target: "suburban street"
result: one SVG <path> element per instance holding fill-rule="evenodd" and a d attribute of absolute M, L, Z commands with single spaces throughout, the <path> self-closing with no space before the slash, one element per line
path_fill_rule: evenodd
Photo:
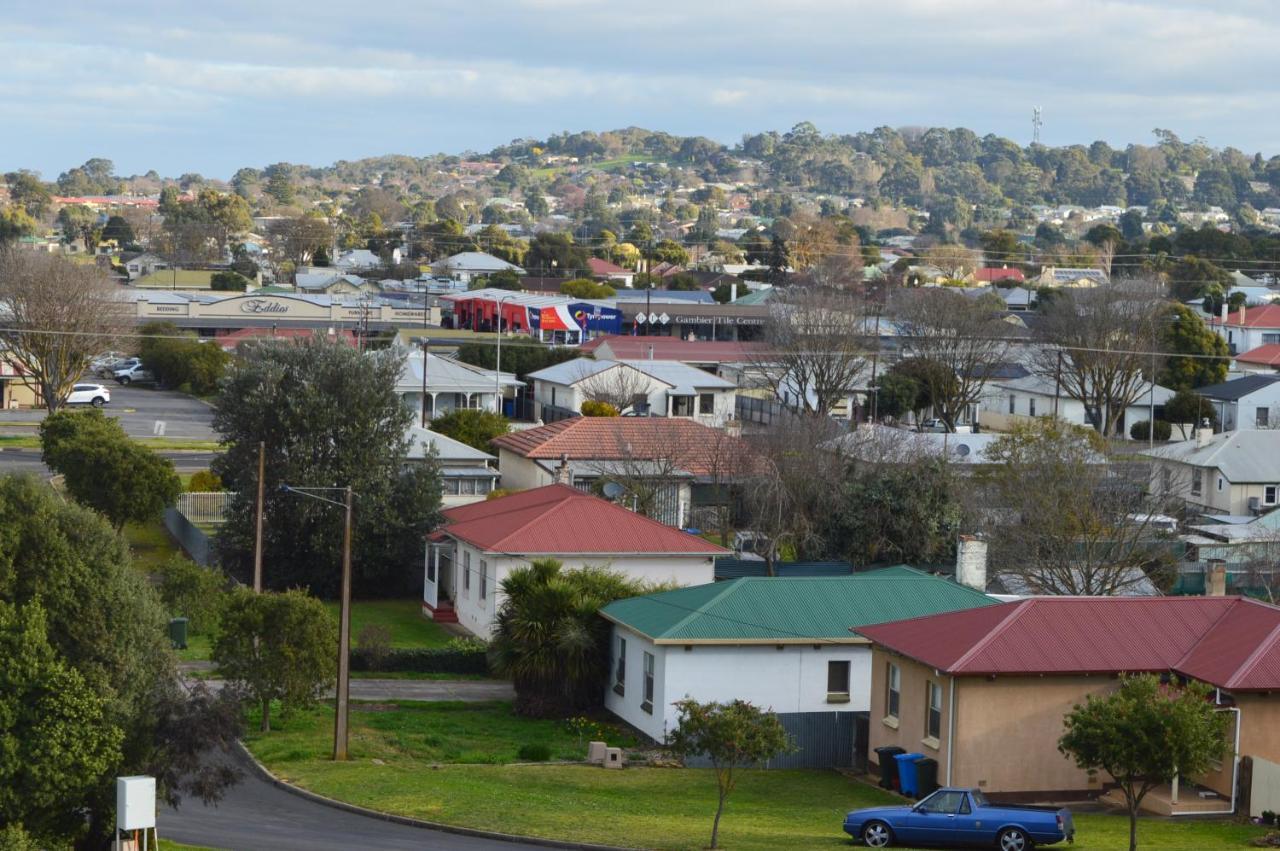
<path fill-rule="evenodd" d="M 141 386 L 121 386 L 113 380 L 86 376 L 83 383 L 98 383 L 109 389 L 112 401 L 102 409 L 105 413 L 118 419 L 131 437 L 156 437 L 155 425 L 158 420 L 164 423 L 164 438 L 208 441 L 217 439 L 212 427 L 213 409 L 205 402 L 182 393 Z M 17 411 L 0 411 L 0 423 L 39 423 L 47 413 L 42 409 L 25 409 Z"/>
<path fill-rule="evenodd" d="M 165 839 L 193 845 L 239 851 L 293 851 L 304 848 L 314 851 L 347 851 L 358 848 L 373 851 L 420 848 L 454 851 L 507 851 L 538 846 L 454 834 L 390 822 L 328 807 L 285 791 L 259 778 L 241 757 L 236 757 L 244 773 L 242 782 L 233 787 L 217 806 L 205 806 L 197 800 L 189 800 L 177 809 L 165 808 L 158 813 L 158 834 Z"/>

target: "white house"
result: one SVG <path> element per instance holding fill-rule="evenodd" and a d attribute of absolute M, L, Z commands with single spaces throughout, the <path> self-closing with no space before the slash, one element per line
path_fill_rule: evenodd
<path fill-rule="evenodd" d="M 396 390 L 406 407 L 418 414 L 420 424 L 455 409 L 477 409 L 498 411 L 499 392 L 504 399 L 524 384 L 511 373 L 497 374 L 493 371 L 429 353 L 424 374 L 423 355 L 420 350 L 408 353 Z"/>
<path fill-rule="evenodd" d="M 408 430 L 409 446 L 406 458 L 410 463 L 420 463 L 432 457 L 440 467 L 442 486 L 442 503 L 446 508 L 481 501 L 497 486 L 498 471 L 490 465 L 497 460 L 494 456 L 454 439 L 413 424 Z"/>
<path fill-rule="evenodd" d="M 1069 423 L 1092 426 L 1085 404 L 1069 394 L 1066 383 L 1056 383 L 1053 377 L 1033 374 L 1017 378 L 989 382 L 984 388 L 979 404 L 979 422 L 985 429 L 1006 430 L 1012 425 L 1035 417 L 1056 416 Z M 1128 437 L 1130 427 L 1135 423 L 1149 421 L 1152 405 L 1159 420 L 1163 405 L 1174 395 L 1172 390 L 1142 381 L 1134 400 L 1127 408 L 1118 423 L 1119 434 Z"/>
<path fill-rule="evenodd" d="M 171 264 L 167 260 L 157 255 L 149 253 L 145 253 L 126 261 L 125 267 L 129 280 L 133 281 L 151 274 L 157 271 L 171 269 Z"/>
<path fill-rule="evenodd" d="M 367 249 L 354 249 L 340 253 L 335 260 L 333 265 L 344 272 L 355 271 L 378 268 L 384 265 L 382 259 L 375 253 Z M 402 258 L 401 250 L 396 248 L 391 251 L 390 262 L 393 265 L 400 263 Z"/>
<path fill-rule="evenodd" d="M 433 272 L 439 275 L 445 275 L 461 282 L 469 282 L 475 278 L 489 275 L 502 271 L 511 271 L 518 275 L 525 275 L 525 269 L 484 252 L 462 252 L 440 260 L 433 265 Z"/>
<path fill-rule="evenodd" d="M 624 411 L 671 417 L 686 417 L 705 425 L 719 426 L 734 416 L 736 388 L 733 383 L 703 370 L 675 361 L 643 360 L 594 360 L 582 358 L 555 365 L 529 374 L 534 384 L 534 399 L 541 419 L 551 420 L 578 413 L 583 402 L 589 399 L 610 399 Z"/>
<path fill-rule="evenodd" d="M 601 615 L 612 623 L 611 670 L 605 693 L 605 708 L 658 743 L 678 724 L 675 702 L 689 696 L 700 701 L 746 700 L 777 712 L 785 727 L 813 718 L 813 713 L 888 713 L 873 704 L 870 643 L 850 631 L 852 627 L 989 605 L 997 601 L 980 591 L 903 566 L 838 577 L 750 577 L 619 600 L 602 609 Z"/>
<path fill-rule="evenodd" d="M 541 558 L 554 558 L 567 567 L 604 566 L 639 580 L 683 586 L 710 583 L 714 577 L 714 558 L 730 551 L 562 483 L 445 510 L 446 523 L 429 537 L 424 576 L 423 614 L 444 621 L 454 620 L 477 637 L 489 638 L 502 600 L 501 583 L 510 572 Z"/>
<path fill-rule="evenodd" d="M 1217 384 L 1197 388 L 1196 393 L 1210 401 L 1215 411 L 1222 431 L 1232 431 L 1240 429 L 1266 429 L 1280 427 L 1280 374 L 1270 372 L 1265 374 L 1248 375 Z"/>
<path fill-rule="evenodd" d="M 1224 310 L 1222 315 L 1209 320 L 1210 327 L 1225 339 L 1232 355 L 1249 352 L 1265 345 L 1280 343 L 1280 304 L 1273 303 L 1257 307 L 1242 307 L 1234 311 Z"/>
<path fill-rule="evenodd" d="M 1161 492 L 1183 499 L 1190 508 L 1207 513 L 1238 516 L 1259 514 L 1280 505 L 1280 430 L 1242 430 L 1213 434 L 1208 428 L 1196 429 L 1193 439 L 1155 447 L 1142 453 L 1152 459 L 1153 486 Z"/>

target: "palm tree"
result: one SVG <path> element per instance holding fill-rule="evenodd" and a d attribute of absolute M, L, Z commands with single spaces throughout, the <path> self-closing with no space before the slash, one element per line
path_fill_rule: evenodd
<path fill-rule="evenodd" d="M 532 717 L 565 717 L 600 704 L 609 668 L 609 625 L 598 613 L 601 607 L 615 600 L 644 593 L 646 589 L 639 582 L 597 566 L 565 571 L 559 561 L 544 558 L 512 572 L 501 582 L 504 601 L 497 617 L 495 633 L 490 646 L 490 660 L 495 672 L 511 678 L 516 690 L 515 712 Z"/>

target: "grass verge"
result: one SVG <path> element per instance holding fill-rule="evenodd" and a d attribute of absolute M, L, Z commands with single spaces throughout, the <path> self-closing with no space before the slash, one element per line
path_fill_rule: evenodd
<path fill-rule="evenodd" d="M 357 644 L 361 629 L 366 625 L 379 624 L 387 627 L 391 634 L 391 647 L 400 649 L 443 647 L 452 636 L 438 624 L 422 615 L 420 601 L 411 599 L 353 601 L 351 616 L 351 634 L 353 643 Z M 325 603 L 336 618 L 340 608 L 338 601 Z"/>
<path fill-rule="evenodd" d="M 127 523 L 123 533 L 132 555 L 135 566 L 147 573 L 156 573 L 175 555 L 180 556 L 184 555 L 181 549 L 166 529 L 161 519 L 157 518 L 143 523 Z"/>

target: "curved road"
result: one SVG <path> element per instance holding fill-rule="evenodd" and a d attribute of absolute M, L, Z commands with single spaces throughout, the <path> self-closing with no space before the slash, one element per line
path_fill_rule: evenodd
<path fill-rule="evenodd" d="M 158 833 L 161 838 L 186 844 L 238 851 L 350 851 L 357 848 L 372 851 L 398 851 L 402 849 L 441 849 L 445 851 L 508 851 L 546 847 L 456 834 L 394 823 L 332 808 L 294 795 L 263 780 L 246 765 L 243 755 L 233 758 L 245 772 L 242 781 L 231 789 L 217 806 L 205 806 L 197 800 L 186 800 L 179 809 L 162 809 L 158 814 Z"/>

